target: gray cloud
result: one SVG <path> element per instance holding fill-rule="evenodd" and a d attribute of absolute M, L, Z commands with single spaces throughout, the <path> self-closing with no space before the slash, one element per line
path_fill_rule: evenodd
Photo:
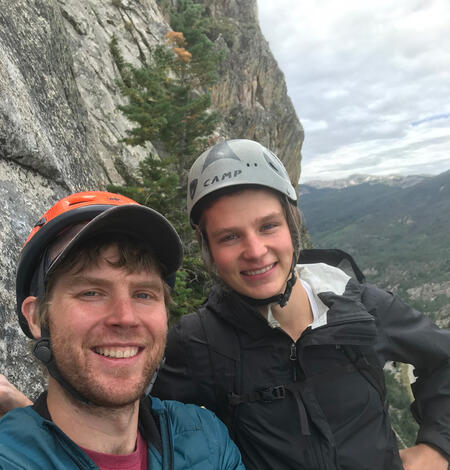
<path fill-rule="evenodd" d="M 422 171 L 436 173 L 450 168 L 450 155 L 444 153 L 445 145 L 450 148 L 450 120 L 444 117 L 450 114 L 450 47 L 450 3 L 446 0 L 396 0 L 377 0 L 336 2 L 332 0 L 258 0 L 261 27 L 280 66 L 285 74 L 289 92 L 306 134 L 303 152 L 303 179 L 314 179 L 329 176 L 334 171 L 354 173 L 369 169 L 375 173 L 388 171 L 405 173 Z"/>

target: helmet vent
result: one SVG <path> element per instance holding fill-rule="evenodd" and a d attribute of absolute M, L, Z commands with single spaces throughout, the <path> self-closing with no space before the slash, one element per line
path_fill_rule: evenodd
<path fill-rule="evenodd" d="M 96 195 L 87 194 L 83 193 L 78 193 L 67 197 L 68 206 L 72 206 L 83 203 L 87 203 L 95 200 L 96 199 Z"/>
<path fill-rule="evenodd" d="M 269 162 L 269 165 L 278 173 L 279 171 L 272 162 Z"/>
<path fill-rule="evenodd" d="M 217 144 L 208 152 L 203 164 L 202 170 L 201 172 L 203 173 L 209 165 L 223 159 L 232 159 L 240 162 L 240 159 L 232 149 L 226 141 L 221 143 Z"/>
<path fill-rule="evenodd" d="M 190 198 L 193 199 L 196 192 L 198 181 L 198 179 L 193 179 L 195 180 L 192 180 L 189 186 L 189 188 Z"/>
<path fill-rule="evenodd" d="M 42 217 L 35 225 L 34 227 L 39 227 L 44 225 L 47 221 L 45 217 Z"/>

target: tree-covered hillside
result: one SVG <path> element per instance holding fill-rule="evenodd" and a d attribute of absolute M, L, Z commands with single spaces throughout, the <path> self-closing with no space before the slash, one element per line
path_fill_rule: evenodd
<path fill-rule="evenodd" d="M 449 325 L 450 307 L 450 170 L 437 176 L 427 178 L 415 185 L 406 187 L 370 182 L 338 189 L 332 188 L 320 188 L 304 185 L 300 199 L 300 206 L 314 245 L 318 247 L 331 247 L 340 248 L 352 254 L 370 281 L 395 291 L 443 325 Z"/>

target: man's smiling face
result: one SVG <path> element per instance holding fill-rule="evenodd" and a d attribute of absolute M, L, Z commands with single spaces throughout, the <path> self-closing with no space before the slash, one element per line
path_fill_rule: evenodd
<path fill-rule="evenodd" d="M 147 271 L 131 272 L 124 268 L 111 265 L 119 256 L 117 247 L 113 245 L 102 250 L 96 263 L 88 266 L 80 272 L 74 270 L 61 274 L 52 285 L 48 315 L 52 349 L 58 368 L 65 379 L 86 398 L 99 406 L 118 407 L 133 403 L 141 397 L 163 354 L 167 330 L 167 318 L 164 294 L 164 284 L 160 274 L 156 269 Z"/>

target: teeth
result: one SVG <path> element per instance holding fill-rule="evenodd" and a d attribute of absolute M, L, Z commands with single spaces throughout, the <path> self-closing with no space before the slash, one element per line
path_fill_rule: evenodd
<path fill-rule="evenodd" d="M 99 347 L 94 349 L 96 353 L 107 357 L 116 358 L 126 358 L 135 356 L 138 352 L 138 347 L 121 347 L 123 348 L 115 347 Z"/>
<path fill-rule="evenodd" d="M 268 271 L 269 270 L 273 267 L 275 263 L 274 263 L 270 265 L 260 269 L 256 270 L 249 271 L 245 271 L 245 274 L 250 275 L 254 275 L 261 274 Z"/>

